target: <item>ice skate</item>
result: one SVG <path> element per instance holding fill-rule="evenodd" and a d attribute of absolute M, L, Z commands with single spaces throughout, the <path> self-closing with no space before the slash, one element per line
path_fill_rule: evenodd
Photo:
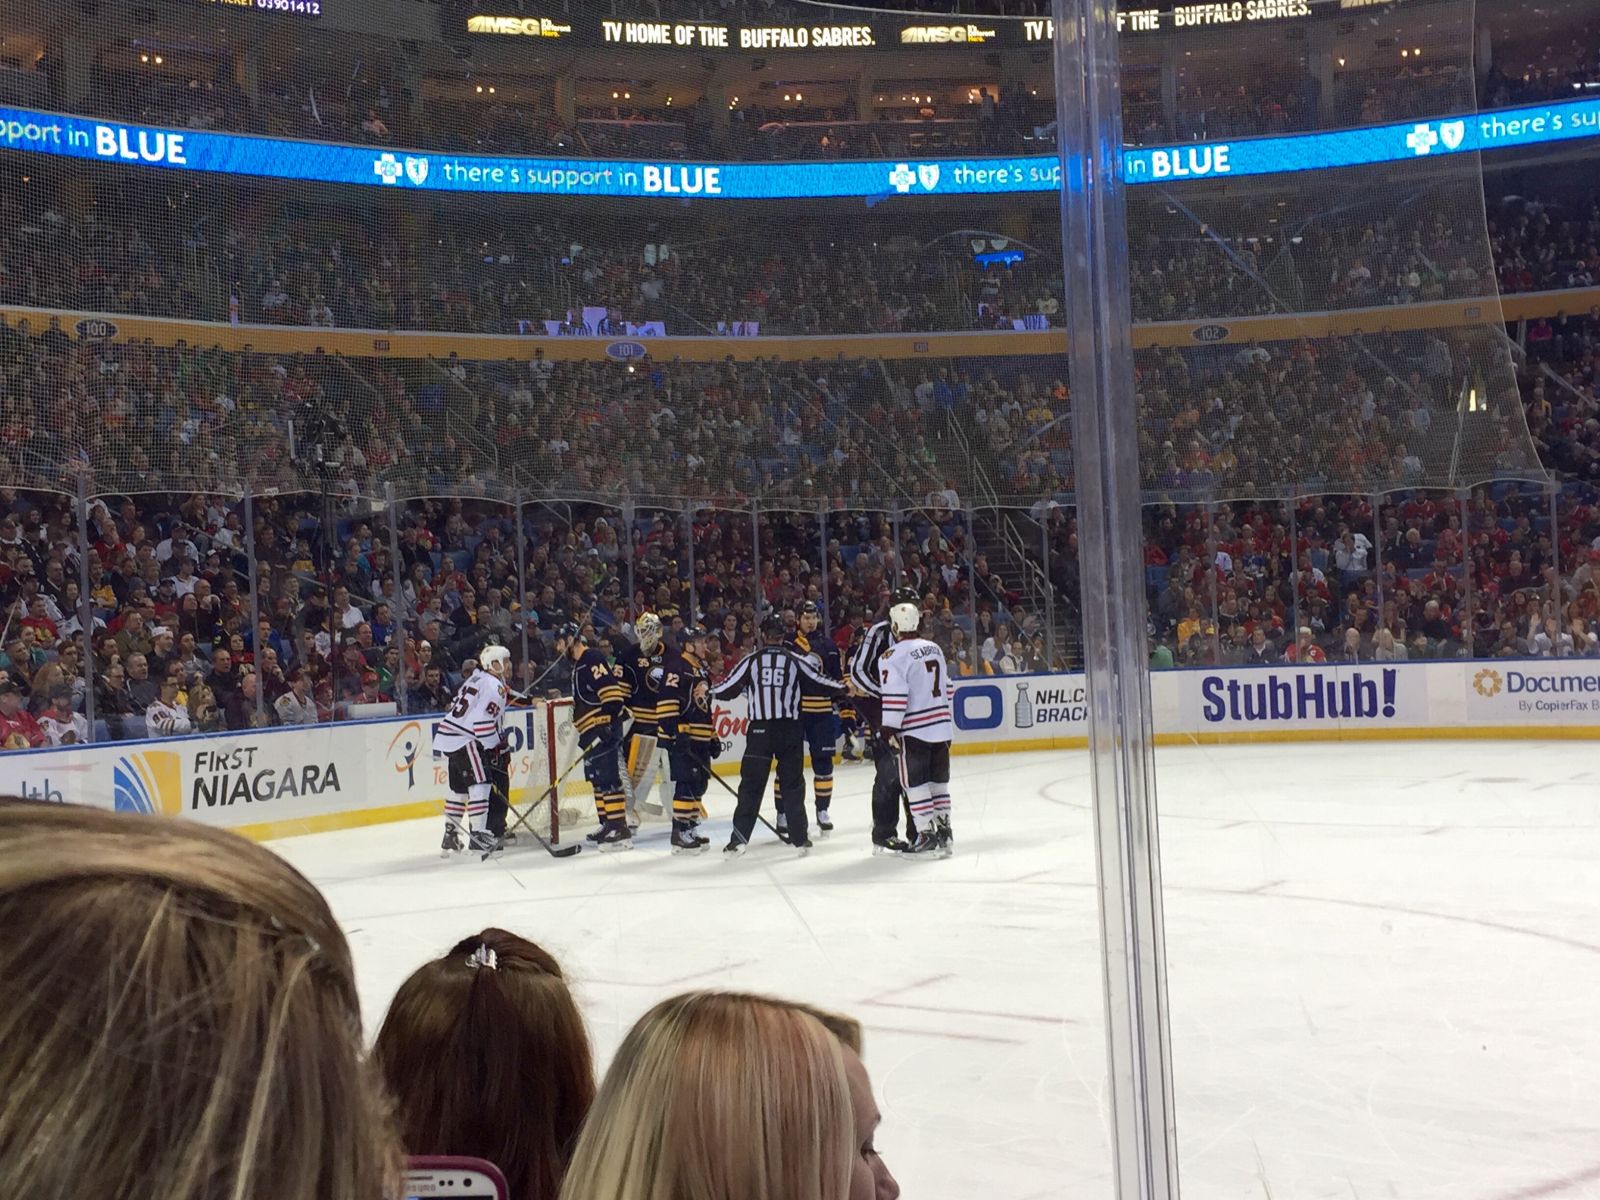
<path fill-rule="evenodd" d="M 671 838 L 671 850 L 674 855 L 685 854 L 698 854 L 709 848 L 710 840 L 699 835 L 691 823 L 685 822 L 675 822 Z"/>
<path fill-rule="evenodd" d="M 941 858 L 950 858 L 953 854 L 953 835 L 948 817 L 942 816 L 937 818 L 934 831 L 937 844 L 937 855 Z"/>
<path fill-rule="evenodd" d="M 807 857 L 815 845 L 808 837 L 795 845 L 797 859 Z"/>
<path fill-rule="evenodd" d="M 475 830 L 470 833 L 469 844 L 471 851 L 480 855 L 484 858 L 503 849 L 503 845 L 498 838 L 487 830 Z"/>
<path fill-rule="evenodd" d="M 441 857 L 447 858 L 453 853 L 460 852 L 465 848 L 458 825 L 454 821 L 447 819 L 444 835 L 441 844 Z"/>
<path fill-rule="evenodd" d="M 907 853 L 911 848 L 909 843 L 895 836 L 891 836 L 882 840 L 874 839 L 872 852 L 874 856 L 897 856 Z"/>
<path fill-rule="evenodd" d="M 632 850 L 634 846 L 633 834 L 623 822 L 616 822 L 603 829 L 595 843 L 600 851 L 607 853 Z"/>
<path fill-rule="evenodd" d="M 932 828 L 926 828 L 919 835 L 916 841 L 904 852 L 907 857 L 923 857 L 932 858 L 938 855 L 940 843 Z"/>
<path fill-rule="evenodd" d="M 816 813 L 816 821 L 820 836 L 826 836 L 832 832 L 834 827 L 828 809 L 819 808 Z"/>

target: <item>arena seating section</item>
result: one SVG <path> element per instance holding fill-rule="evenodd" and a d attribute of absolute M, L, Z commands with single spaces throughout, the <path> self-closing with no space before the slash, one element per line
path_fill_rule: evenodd
<path fill-rule="evenodd" d="M 0 597 L 7 609 L 0 668 L 40 714 L 62 694 L 81 713 L 92 675 L 97 738 L 141 737 L 161 678 L 176 677 L 199 730 L 273 722 L 279 698 L 305 690 L 319 720 L 339 720 L 393 700 L 407 712 L 437 712 L 467 660 L 492 636 L 515 648 L 523 684 L 559 684 L 551 632 L 571 618 L 613 635 L 634 608 L 706 620 L 728 663 L 750 644 L 758 606 L 826 600 L 841 642 L 898 577 L 923 592 L 930 628 L 965 674 L 1043 671 L 1078 665 L 1076 520 L 1067 385 L 1050 359 L 611 362 L 403 359 L 91 341 L 42 316 L 0 326 Z M 1600 310 L 1579 308 L 1511 327 L 1507 343 L 1539 462 L 1504 449 L 1505 472 L 1551 471 L 1556 487 L 1506 481 L 1457 492 L 1391 484 L 1424 478 L 1416 460 L 1444 395 L 1395 387 L 1387 366 L 1412 350 L 1372 356 L 1294 341 L 1139 351 L 1152 665 L 1600 654 Z M 692 335 L 753 321 L 764 335 L 928 333 L 1059 327 L 1064 319 L 1058 235 L 1048 219 L 1027 231 L 1024 263 L 980 268 L 962 238 L 913 239 L 888 216 L 857 221 L 848 240 L 802 231 L 782 243 L 736 219 L 537 214 L 418 208 L 403 237 L 330 195 L 304 205 L 268 184 L 42 173 L 0 158 L 0 305 L 281 326 L 509 334 L 588 305 Z M 1492 262 L 1435 210 L 1352 208 L 1333 218 L 1281 207 L 1272 225 L 1213 233 L 1179 223 L 1130 247 L 1135 321 L 1143 323 L 1347 309 L 1593 288 L 1600 273 L 1600 208 L 1583 162 L 1485 176 Z M 385 91 L 307 116 L 296 96 L 268 88 L 258 105 L 216 87 L 174 91 L 106 70 L 93 90 L 96 111 L 144 120 L 375 143 L 540 153 L 577 144 L 536 112 L 476 130 L 465 112 L 436 111 L 433 126 L 384 121 Z M 1176 129 L 1128 117 L 1130 141 L 1308 129 L 1291 78 L 1234 95 L 1183 94 Z M 1477 99 L 1486 107 L 1561 96 L 1600 77 L 1592 52 L 1500 66 Z M 736 157 L 883 154 L 894 129 L 766 144 L 758 112 L 743 124 Z M 1340 99 L 1340 124 L 1395 119 L 1425 90 L 1457 83 L 1399 73 Z M 691 122 L 666 143 L 623 122 L 580 141 L 589 155 L 703 153 Z M 989 149 L 1047 145 L 1049 115 L 1004 95 Z M 79 524 L 88 522 L 92 658 L 80 654 Z M 1275 453 L 1302 487 L 1252 498 L 1252 481 Z M 1280 392 L 1279 426 L 1226 416 Z M 241 665 L 260 673 L 262 702 L 241 697 Z M 1293 445 L 1278 436 L 1289 424 L 1325 434 Z M 1032 12 L 1039 4 L 1007 0 L 974 11 Z M 45 736 L 6 724 L 11 749 Z M 881 429 L 912 431 L 886 450 Z"/>

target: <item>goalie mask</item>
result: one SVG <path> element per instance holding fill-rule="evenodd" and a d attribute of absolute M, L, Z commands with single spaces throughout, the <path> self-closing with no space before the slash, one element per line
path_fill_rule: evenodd
<path fill-rule="evenodd" d="M 645 612 L 639 616 L 635 626 L 641 649 L 647 654 L 652 653 L 661 643 L 663 626 L 660 617 L 652 612 Z"/>

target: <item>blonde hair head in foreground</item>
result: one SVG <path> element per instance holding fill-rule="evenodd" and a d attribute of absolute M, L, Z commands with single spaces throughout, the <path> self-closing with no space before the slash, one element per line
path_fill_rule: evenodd
<path fill-rule="evenodd" d="M 805 1008 L 781 1000 L 739 993 L 695 992 L 665 1000 L 646 1013 L 627 1035 L 602 1083 L 567 1174 L 561 1200 L 841 1200 L 849 1194 L 854 1138 L 853 1111 L 840 1040 Z"/>
<path fill-rule="evenodd" d="M 401 1162 L 380 1089 L 363 1061 L 357 995 L 347 942 L 317 889 L 275 854 L 229 834 L 188 822 L 0 799 L 0 1082 L 0 1197 L 115 1197 L 119 1200 L 380 1200 L 398 1192 Z"/>

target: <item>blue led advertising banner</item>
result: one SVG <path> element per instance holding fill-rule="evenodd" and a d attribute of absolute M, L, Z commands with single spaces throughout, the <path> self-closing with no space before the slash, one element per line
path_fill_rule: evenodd
<path fill-rule="evenodd" d="M 1049 192 L 1060 188 L 1060 167 L 1054 156 L 773 163 L 700 163 L 489 157 L 403 151 L 136 125 L 0 107 L 0 149 L 151 167 L 289 180 L 420 190 L 561 196 L 756 199 L 970 195 Z M 1503 110 L 1454 119 L 1402 123 L 1331 132 L 1124 150 L 1124 176 L 1131 186 L 1203 178 L 1255 176 L 1340 168 L 1531 145 L 1600 135 L 1600 99 Z"/>

